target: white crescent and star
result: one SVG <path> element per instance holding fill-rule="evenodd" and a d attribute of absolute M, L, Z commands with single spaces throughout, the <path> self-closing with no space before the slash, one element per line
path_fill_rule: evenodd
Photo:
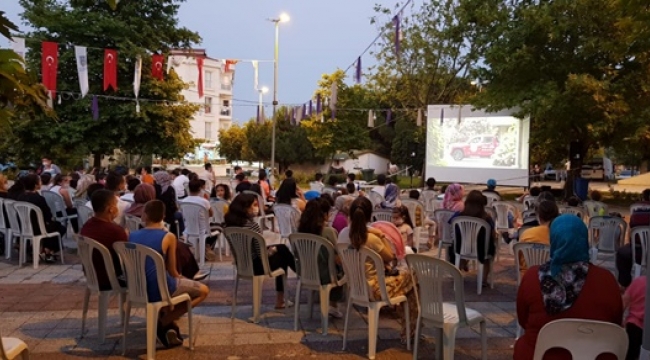
<path fill-rule="evenodd" d="M 50 63 L 48 64 L 52 64 L 54 63 L 54 59 L 53 56 L 47 56 L 46 58 L 46 62 Z"/>
<path fill-rule="evenodd" d="M 160 62 L 156 62 L 155 65 L 156 68 L 158 69 L 162 69 L 162 63 Z"/>
<path fill-rule="evenodd" d="M 113 54 L 109 53 L 106 55 L 106 59 L 109 61 L 112 61 L 114 57 Z"/>

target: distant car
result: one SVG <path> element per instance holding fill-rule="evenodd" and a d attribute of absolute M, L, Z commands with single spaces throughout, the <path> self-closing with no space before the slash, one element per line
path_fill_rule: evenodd
<path fill-rule="evenodd" d="M 544 180 L 549 180 L 553 181 L 558 180 L 557 171 L 553 168 L 551 164 L 547 164 L 545 169 L 543 173 Z"/>
<path fill-rule="evenodd" d="M 470 138 L 467 142 L 459 143 L 454 143 L 450 145 L 450 154 L 455 161 L 460 161 L 467 157 L 479 157 L 490 158 L 494 153 L 499 144 L 498 138 L 496 136 L 486 135 L 481 135 Z"/>
<path fill-rule="evenodd" d="M 639 175 L 639 172 L 635 170 L 623 170 L 618 174 L 617 178 L 620 179 L 626 179 Z"/>

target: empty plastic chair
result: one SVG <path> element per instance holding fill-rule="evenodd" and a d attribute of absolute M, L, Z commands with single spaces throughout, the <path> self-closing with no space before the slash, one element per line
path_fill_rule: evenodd
<path fill-rule="evenodd" d="M 2 337 L 0 332 L 0 359 L 5 360 L 13 360 L 19 358 L 23 360 L 29 360 L 29 350 L 27 344 L 23 341 L 17 338 L 9 337 Z"/>

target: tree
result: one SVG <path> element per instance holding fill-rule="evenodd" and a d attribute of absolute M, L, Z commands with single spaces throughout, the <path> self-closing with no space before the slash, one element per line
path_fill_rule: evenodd
<path fill-rule="evenodd" d="M 226 129 L 219 129 L 219 146 L 218 151 L 220 155 L 226 158 L 229 162 L 240 160 L 250 160 L 248 152 L 248 142 L 245 129 L 236 124 Z"/>
<path fill-rule="evenodd" d="M 151 69 L 150 52 L 168 53 L 171 48 L 188 47 L 200 40 L 198 34 L 178 26 L 177 12 L 181 1 L 167 0 L 147 0 L 121 3 L 114 12 L 107 3 L 90 0 L 72 0 L 63 3 L 52 0 L 19 0 L 23 8 L 22 18 L 33 30 L 28 37 L 42 41 L 54 41 L 59 43 L 58 89 L 62 95 L 61 104 L 55 103 L 55 109 L 60 121 L 55 123 L 39 117 L 21 122 L 15 141 L 26 145 L 26 150 L 32 153 L 52 153 L 60 155 L 93 153 L 97 164 L 101 154 L 111 153 L 116 147 L 128 152 L 144 154 L 156 154 L 168 158 L 181 156 L 194 149 L 195 143 L 191 138 L 189 120 L 199 107 L 185 102 L 179 91 L 186 85 L 171 71 L 162 82 L 153 79 L 147 69 Z M 74 50 L 67 44 L 92 45 L 88 50 L 88 59 L 90 94 L 109 95 L 117 98 L 99 97 L 99 120 L 93 120 L 90 109 L 91 96 L 79 100 L 79 92 Z M 103 48 L 118 49 L 118 91 L 103 91 Z M 154 100 L 150 102 L 142 101 L 140 114 L 135 112 L 135 101 L 123 100 L 134 98 L 132 86 L 136 56 L 141 56 L 143 60 L 140 98 Z M 40 42 L 30 42 L 27 62 L 30 68 L 40 68 Z"/>

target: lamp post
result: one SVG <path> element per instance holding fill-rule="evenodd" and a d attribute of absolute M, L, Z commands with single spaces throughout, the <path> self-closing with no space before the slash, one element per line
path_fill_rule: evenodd
<path fill-rule="evenodd" d="M 264 86 L 262 87 L 257 89 L 259 96 L 259 108 L 260 114 L 262 114 L 263 102 L 263 95 L 267 93 L 268 93 L 269 90 L 268 87 Z"/>
<path fill-rule="evenodd" d="M 482 92 L 483 85 L 485 85 L 489 83 L 489 81 L 487 80 L 482 80 L 478 78 L 477 79 L 470 81 L 471 85 L 475 86 L 478 88 L 479 92 Z"/>
<path fill-rule="evenodd" d="M 290 18 L 288 14 L 282 12 L 277 19 L 269 19 L 269 21 L 273 22 L 275 26 L 275 35 L 274 58 L 274 73 L 273 96 L 273 110 L 272 114 L 273 118 L 272 131 L 271 162 L 271 171 L 270 178 L 274 180 L 275 155 L 276 129 L 276 123 L 275 118 L 278 102 L 278 71 L 279 49 L 279 23 L 289 22 Z"/>

